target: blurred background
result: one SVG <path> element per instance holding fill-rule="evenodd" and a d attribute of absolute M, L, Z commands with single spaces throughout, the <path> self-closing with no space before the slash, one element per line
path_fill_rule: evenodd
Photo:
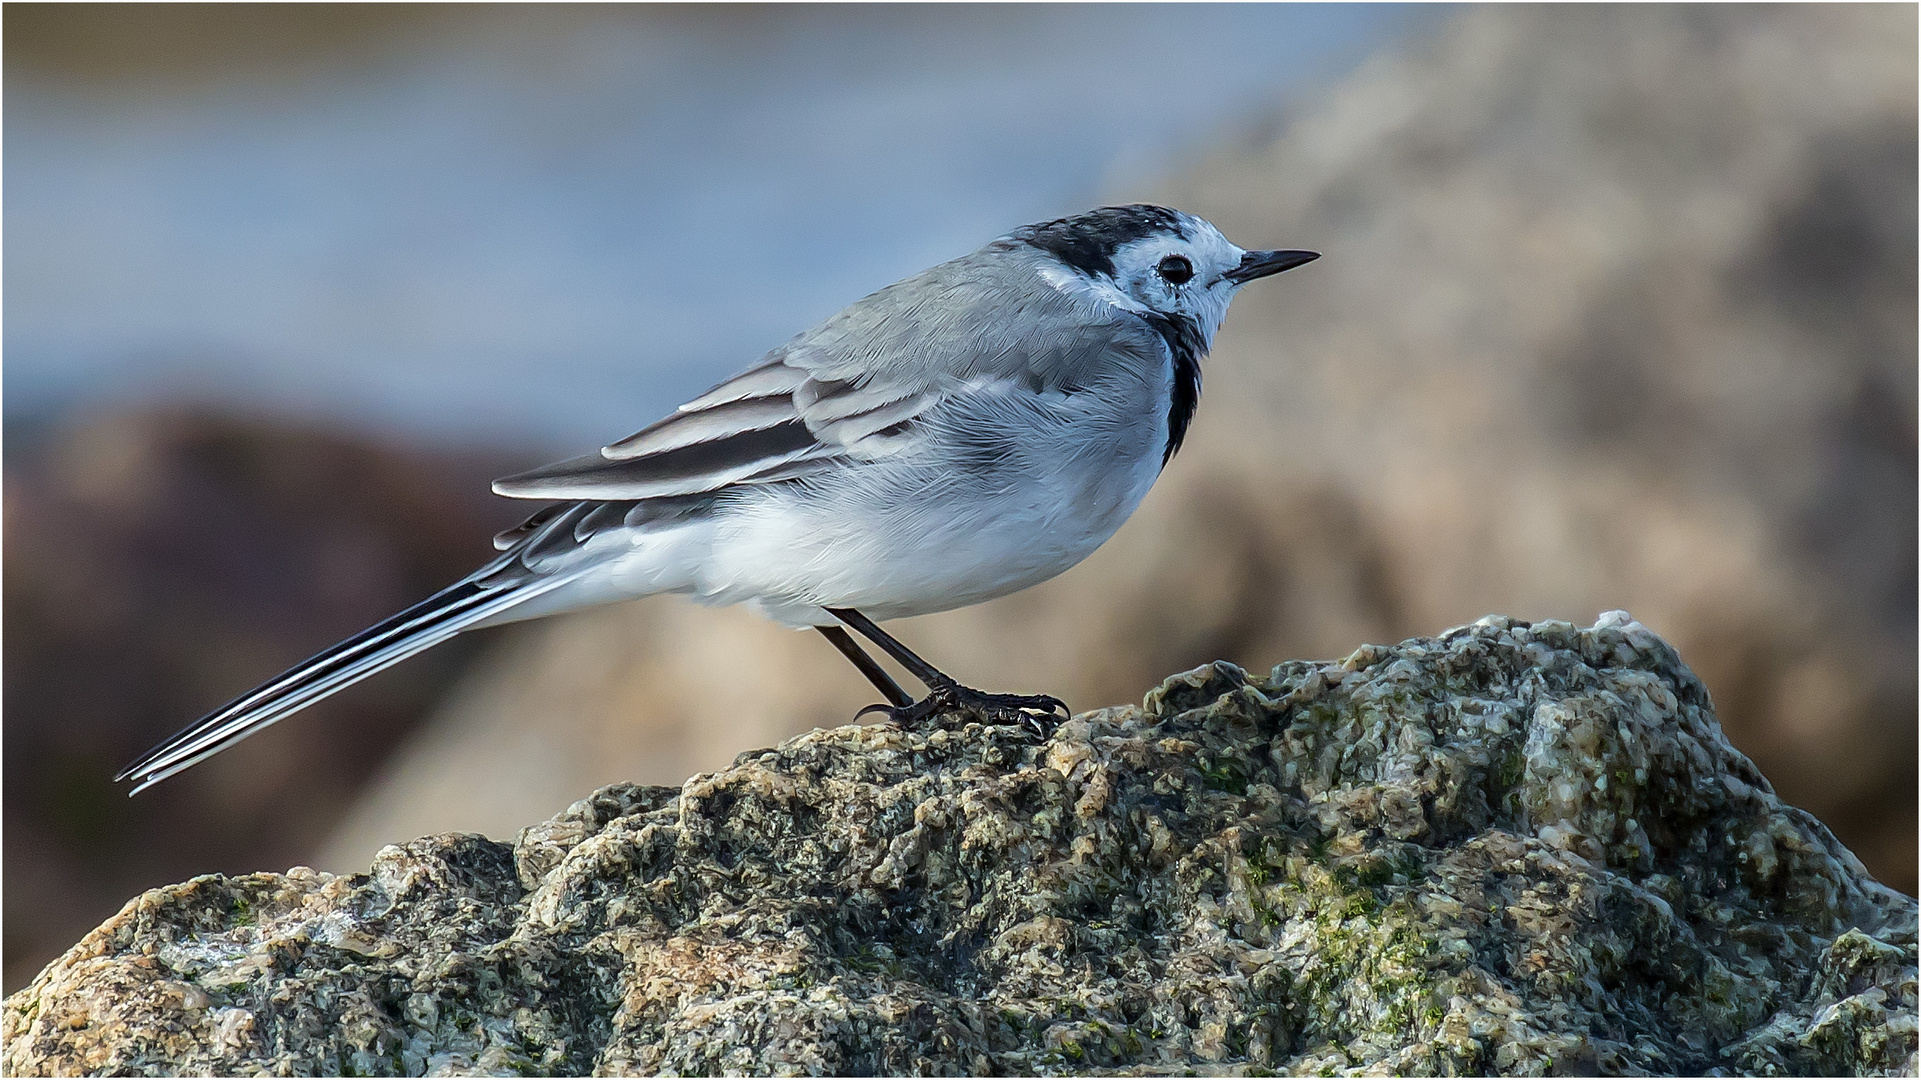
<path fill-rule="evenodd" d="M 1082 567 L 1024 594 L 893 628 L 964 681 L 1062 695 L 1077 709 L 1137 699 L 1163 675 L 1219 657 L 1254 667 L 1442 630 L 1491 612 L 1582 622 L 1621 606 L 1673 641 L 1711 688 L 1727 732 L 1791 801 L 1821 815 L 1883 881 L 1913 893 L 1916 875 L 1916 10 L 1910 6 L 1519 7 L 1267 6 L 618 7 L 15 5 L 5 7 L 4 982 L 9 992 L 140 889 L 215 870 L 363 869 L 379 845 L 449 828 L 505 837 L 615 779 L 672 784 L 799 730 L 844 722 L 872 693 L 818 638 L 665 597 L 467 637 L 390 671 L 131 801 L 109 782 L 117 767 L 207 708 L 465 573 L 529 507 L 488 496 L 486 480 L 624 436 L 849 300 L 1024 223 L 1110 202 L 1152 199 L 1210 217 L 1243 246 L 1312 246 L 1328 258 L 1238 300 L 1206 369 L 1205 399 L 1187 445 L 1129 526 Z"/>

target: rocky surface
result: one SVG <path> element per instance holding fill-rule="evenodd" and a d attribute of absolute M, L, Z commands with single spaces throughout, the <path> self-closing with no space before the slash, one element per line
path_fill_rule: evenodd
<path fill-rule="evenodd" d="M 1169 679 L 1142 704 L 1080 714 L 1047 742 L 970 723 L 920 734 L 876 725 L 814 731 L 673 788 L 611 786 L 507 844 L 453 833 L 385 849 L 368 874 L 210 876 L 144 894 L 5 1002 L 3 1064 L 8 1074 L 737 1073 L 1363 1072 L 1452 1073 L 1912 1073 L 1916 1067 L 1916 901 L 1877 884 L 1817 819 L 1784 803 L 1720 731 L 1705 689 L 1662 639 L 1615 612 L 1591 628 L 1496 619 L 1330 662 L 1287 662 L 1261 678 L 1218 663 Z"/>

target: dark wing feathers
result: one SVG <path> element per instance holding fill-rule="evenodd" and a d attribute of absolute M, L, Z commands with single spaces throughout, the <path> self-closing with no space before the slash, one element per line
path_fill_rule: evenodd
<path fill-rule="evenodd" d="M 572 532 L 575 543 L 583 542 L 593 535 L 605 529 L 624 525 L 626 515 L 632 504 L 627 502 L 614 501 L 591 504 L 593 508 L 575 523 Z"/>
<path fill-rule="evenodd" d="M 813 378 L 783 352 L 700 396 L 657 423 L 598 452 L 495 481 L 495 493 L 515 498 L 608 500 L 626 502 L 699 495 L 734 485 L 769 483 L 804 476 L 848 457 L 854 445 L 882 434 L 870 447 L 881 452 L 904 424 L 941 398 L 938 388 L 915 382 Z M 547 520 L 536 515 L 528 524 L 497 537 L 496 544 L 510 546 Z M 607 518 L 579 526 L 583 536 L 597 530 Z"/>
<path fill-rule="evenodd" d="M 637 433 L 603 448 L 600 455 L 610 461 L 639 458 L 740 433 L 765 429 L 800 418 L 790 394 L 776 397 L 750 397 L 725 402 L 701 409 L 680 411 Z"/>
<path fill-rule="evenodd" d="M 520 543 L 535 531 L 568 508 L 567 504 L 557 503 L 541 508 L 516 527 L 498 532 L 493 539 L 493 544 L 496 550 L 505 551 Z"/>
<path fill-rule="evenodd" d="M 809 371 L 789 364 L 783 352 L 725 381 L 699 397 L 680 407 L 681 412 L 692 412 L 747 398 L 789 397 L 810 379 Z"/>
<path fill-rule="evenodd" d="M 788 420 L 770 427 L 749 430 L 639 457 L 610 460 L 594 453 L 496 481 L 493 489 L 499 494 L 523 498 L 626 500 L 693 494 L 739 482 L 768 467 L 791 462 L 819 443 L 801 420 Z"/>

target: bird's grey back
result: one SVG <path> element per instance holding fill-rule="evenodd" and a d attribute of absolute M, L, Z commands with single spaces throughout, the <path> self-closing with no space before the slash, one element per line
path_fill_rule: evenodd
<path fill-rule="evenodd" d="M 917 386 L 1001 379 L 1028 381 L 1037 389 L 1071 391 L 1087 384 L 1111 348 L 1153 357 L 1162 347 L 1150 325 L 1124 312 L 1061 291 L 1042 276 L 1042 269 L 1057 264 L 1043 251 L 1018 240 L 1003 239 L 884 288 L 852 304 L 768 354 L 823 381 L 904 383 Z"/>
<path fill-rule="evenodd" d="M 1143 319 L 1087 295 L 1055 286 L 1064 265 L 1039 248 L 1011 236 L 872 293 L 768 353 L 760 362 L 683 406 L 673 415 L 601 451 L 496 482 L 498 494 L 535 498 L 631 499 L 686 495 L 801 478 L 849 461 L 869 461 L 913 450 L 925 435 L 925 422 L 975 399 L 997 397 L 994 387 L 1069 394 L 1120 378 L 1137 384 L 1157 380 L 1171 355 L 1167 337 Z"/>

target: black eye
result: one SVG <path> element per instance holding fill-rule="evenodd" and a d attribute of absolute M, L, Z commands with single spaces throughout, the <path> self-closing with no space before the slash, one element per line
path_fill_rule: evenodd
<path fill-rule="evenodd" d="M 1157 266 L 1158 273 L 1170 284 L 1179 285 L 1189 281 L 1194 275 L 1193 267 L 1187 258 L 1177 255 L 1170 255 L 1161 260 Z"/>

